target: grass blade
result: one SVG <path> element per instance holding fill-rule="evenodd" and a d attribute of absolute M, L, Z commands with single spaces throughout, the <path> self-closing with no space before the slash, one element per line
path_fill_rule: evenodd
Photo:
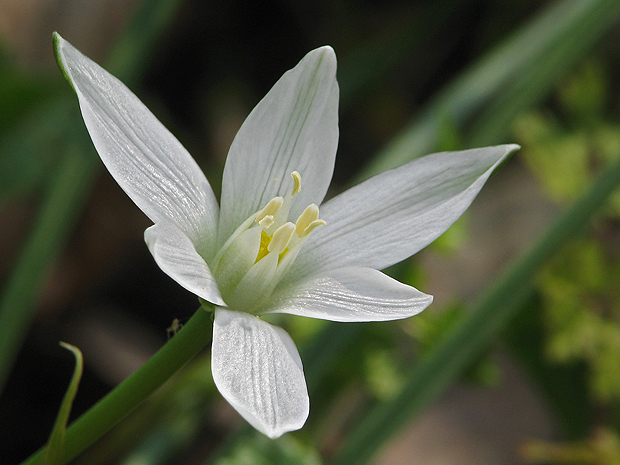
<path fill-rule="evenodd" d="M 615 0 L 565 0 L 551 5 L 460 76 L 431 102 L 422 113 L 387 146 L 361 174 L 361 179 L 400 165 L 417 157 L 440 149 L 440 135 L 446 124 L 454 126 L 460 130 L 475 117 L 478 125 L 493 124 L 500 127 L 482 138 L 484 129 L 478 129 L 474 132 L 479 135 L 469 142 L 476 144 L 496 144 L 507 126 L 506 121 L 514 112 L 523 97 L 523 104 L 531 105 L 546 94 L 568 68 L 584 55 L 620 15 L 620 3 Z M 539 69 L 541 64 L 554 64 L 547 71 Z M 483 109 L 488 109 L 480 121 L 476 114 Z M 535 88 L 531 87 L 530 83 L 535 83 Z"/>
<path fill-rule="evenodd" d="M 44 200 L 27 241 L 0 299 L 0 325 L 6 332 L 4 337 L 0 338 L 0 393 L 4 385 L 26 333 L 35 315 L 37 290 L 40 286 L 47 271 L 63 248 L 77 216 L 86 200 L 88 190 L 101 164 L 93 154 L 92 145 L 85 132 L 78 135 L 71 129 L 84 127 L 74 119 L 61 117 L 57 124 L 65 124 L 64 130 L 57 133 L 71 141 L 66 149 L 59 147 L 59 152 L 66 152 L 54 180 L 50 184 Z M 130 28 L 111 57 L 111 68 L 130 81 L 137 78 L 146 59 L 153 50 L 156 37 L 161 33 L 179 0 L 145 0 L 138 11 Z"/>
<path fill-rule="evenodd" d="M 72 145 L 66 152 L 51 183 L 37 217 L 15 268 L 0 298 L 0 325 L 3 329 L 3 336 L 0 340 L 0 391 L 5 383 L 18 351 L 31 323 L 35 316 L 37 292 L 50 266 L 63 248 L 68 236 L 87 197 L 86 193 L 98 168 L 98 161 L 92 153 L 83 154 L 83 150 L 76 145 Z"/>
<path fill-rule="evenodd" d="M 60 341 L 61 346 L 72 352 L 75 358 L 76 362 L 73 374 L 66 392 L 61 404 L 58 414 L 47 445 L 42 463 L 44 465 L 56 465 L 60 464 L 63 451 L 66 427 L 74 399 L 77 392 L 83 369 L 83 358 L 80 350 L 74 346 Z"/>

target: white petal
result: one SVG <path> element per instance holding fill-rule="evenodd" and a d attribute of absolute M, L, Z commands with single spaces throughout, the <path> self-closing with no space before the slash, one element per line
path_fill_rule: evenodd
<path fill-rule="evenodd" d="M 220 227 L 220 243 L 224 240 L 249 216 L 262 208 L 274 197 L 289 193 L 293 185 L 291 174 L 296 169 L 302 176 L 302 191 L 295 196 L 290 216 L 296 218 L 308 204 L 321 202 L 331 181 L 338 139 L 338 86 L 336 80 L 336 59 L 334 51 L 329 47 L 322 47 L 307 54 L 295 68 L 285 73 L 282 77 L 252 111 L 236 135 L 227 158 L 223 176 Z"/>
<path fill-rule="evenodd" d="M 309 401 L 301 361 L 294 343 L 288 334 L 282 329 L 269 324 L 250 314 L 217 308 L 215 312 L 213 341 L 212 346 L 212 371 L 215 384 L 222 395 L 252 426 L 271 438 L 275 438 L 286 432 L 296 430 L 302 427 L 306 420 L 309 412 Z"/>
<path fill-rule="evenodd" d="M 166 218 L 171 219 L 195 240 L 201 238 L 201 250 L 207 252 L 213 250 L 218 219 L 218 206 L 211 187 L 197 164 L 181 144 L 128 88 L 117 79 L 81 53 L 59 36 L 55 35 L 56 55 L 63 73 L 70 81 L 78 97 L 84 121 L 94 144 L 103 162 L 114 178 L 141 210 L 155 223 Z"/>
<path fill-rule="evenodd" d="M 321 217 L 328 223 L 313 232 L 299 254 L 290 273 L 296 279 L 315 271 L 350 266 L 356 266 L 383 269 L 414 254 L 436 239 L 461 216 L 471 203 L 491 174 L 518 146 L 506 145 L 455 152 L 443 152 L 422 157 L 398 168 L 381 173 L 335 197 L 321 206 Z"/>
<path fill-rule="evenodd" d="M 433 297 L 423 293 L 412 287 L 399 282 L 375 269 L 350 267 L 332 270 L 307 278 L 300 282 L 278 291 L 274 294 L 267 313 L 287 313 L 302 316 L 341 322 L 386 321 L 411 317 L 419 313 L 432 303 Z"/>
<path fill-rule="evenodd" d="M 226 305 L 223 301 L 214 278 L 206 262 L 197 252 L 192 242 L 177 226 L 170 222 L 162 221 L 148 228 L 145 232 L 145 240 L 158 266 L 173 279 L 186 289 L 207 301 L 217 305 Z"/>

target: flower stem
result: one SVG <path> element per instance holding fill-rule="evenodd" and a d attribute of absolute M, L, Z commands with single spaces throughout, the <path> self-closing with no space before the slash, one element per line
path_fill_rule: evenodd
<path fill-rule="evenodd" d="M 212 331 L 211 313 L 201 307 L 174 337 L 166 344 L 142 366 L 69 426 L 66 432 L 64 447 L 61 464 L 66 464 L 77 456 L 142 403 L 210 342 Z M 34 465 L 39 463 L 45 448 L 40 449 L 20 465 Z"/>

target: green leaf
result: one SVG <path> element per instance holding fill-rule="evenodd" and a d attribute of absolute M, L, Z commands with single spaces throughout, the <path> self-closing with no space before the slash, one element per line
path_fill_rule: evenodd
<path fill-rule="evenodd" d="M 72 352 L 75 358 L 76 362 L 72 377 L 60 407 L 58 413 L 55 423 L 50 436 L 42 462 L 42 465 L 60 465 L 63 453 L 66 427 L 74 399 L 77 393 L 78 387 L 83 371 L 83 359 L 81 351 L 76 347 L 67 343 L 60 342 L 61 346 Z"/>

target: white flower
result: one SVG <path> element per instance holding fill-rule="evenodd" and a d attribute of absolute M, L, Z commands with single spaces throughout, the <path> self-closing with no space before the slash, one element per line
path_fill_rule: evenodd
<path fill-rule="evenodd" d="M 511 145 L 429 155 L 374 177 L 322 204 L 332 175 L 338 138 L 338 91 L 335 53 L 329 46 L 315 49 L 280 79 L 246 119 L 233 142 L 224 169 L 220 208 L 205 175 L 180 143 L 123 84 L 55 34 L 55 49 L 59 65 L 77 94 L 84 121 L 100 157 L 121 187 L 154 224 L 145 231 L 145 240 L 159 267 L 182 286 L 215 306 L 212 352 L 212 373 L 219 391 L 250 424 L 271 438 L 302 427 L 309 413 L 309 401 L 300 357 L 290 335 L 256 316 L 268 313 L 285 313 L 337 321 L 380 321 L 404 318 L 417 314 L 430 304 L 433 298 L 378 271 L 411 256 L 442 234 L 467 208 L 493 171 L 518 147 Z"/>

